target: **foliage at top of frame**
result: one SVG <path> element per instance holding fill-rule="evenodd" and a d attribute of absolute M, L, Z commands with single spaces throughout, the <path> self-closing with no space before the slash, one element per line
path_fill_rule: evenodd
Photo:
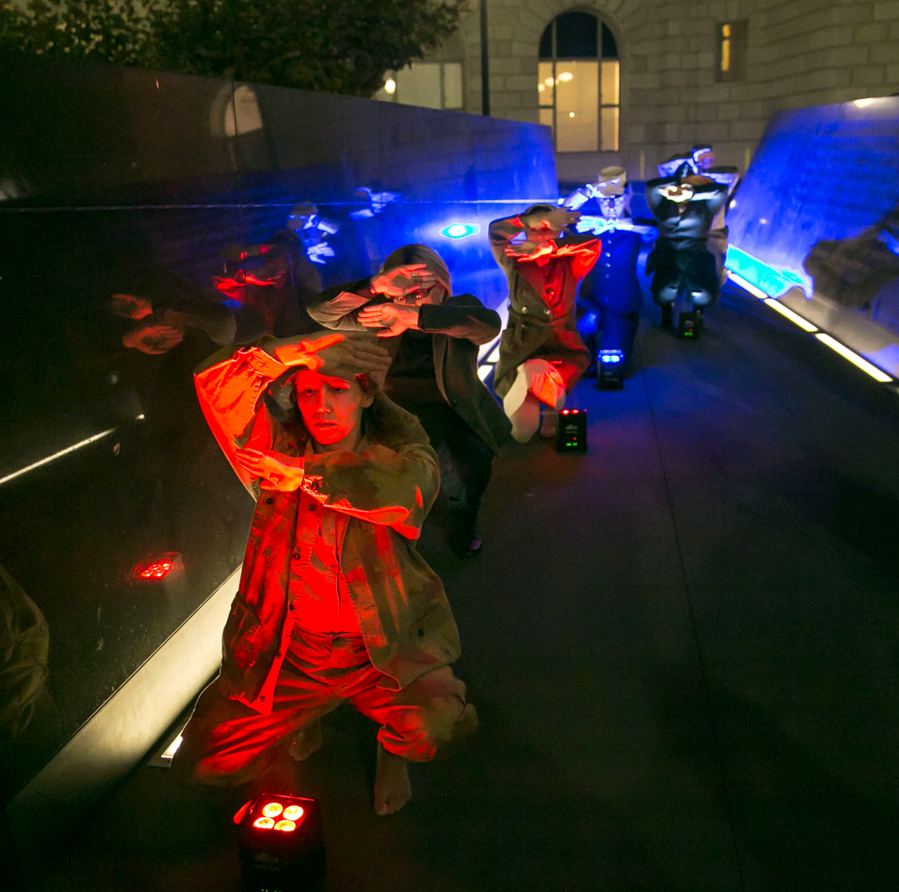
<path fill-rule="evenodd" d="M 5 1 L 0 7 L 0 48 L 35 54 L 117 64 L 369 97 L 382 86 L 385 71 L 398 70 L 437 46 L 458 28 L 460 14 L 468 8 L 466 0 L 213 0 L 29 0 L 24 10 Z"/>

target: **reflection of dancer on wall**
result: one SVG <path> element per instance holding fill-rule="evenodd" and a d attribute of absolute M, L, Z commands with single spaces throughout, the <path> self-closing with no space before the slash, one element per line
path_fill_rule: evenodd
<path fill-rule="evenodd" d="M 289 744 L 294 759 L 308 758 L 322 743 L 318 719 L 347 700 L 380 725 L 374 800 L 378 814 L 393 813 L 411 798 L 406 761 L 430 761 L 439 747 L 476 728 L 477 717 L 450 665 L 459 654 L 458 633 L 440 581 L 412 547 L 438 489 L 437 458 L 417 420 L 375 390 L 373 375 L 385 372 L 390 356 L 370 338 L 330 333 L 309 341 L 268 339 L 232 354 L 215 356 L 195 377 L 202 407 L 218 442 L 243 481 L 259 494 L 238 589 L 223 637 L 224 659 L 220 676 L 201 695 L 172 766 L 195 783 L 213 787 L 235 786 L 256 776 Z M 277 378 L 295 390 L 295 415 L 282 421 L 269 411 L 268 397 L 261 396 Z"/>
<path fill-rule="evenodd" d="M 505 412 L 512 422 L 512 435 L 518 442 L 528 442 L 540 427 L 542 436 L 555 435 L 556 412 L 590 363 L 589 353 L 578 333 L 575 320 L 575 298 L 578 285 L 594 265 L 601 247 L 600 240 L 559 239 L 563 229 L 579 220 L 580 213 L 549 205 L 533 205 L 523 214 L 490 223 L 489 235 L 494 258 L 507 275 L 509 288 L 509 319 L 501 339 L 499 360 L 495 368 L 494 389 L 503 400 Z M 541 405 L 546 407 L 541 427 Z M 515 241 L 519 235 L 526 235 L 525 241 Z"/>

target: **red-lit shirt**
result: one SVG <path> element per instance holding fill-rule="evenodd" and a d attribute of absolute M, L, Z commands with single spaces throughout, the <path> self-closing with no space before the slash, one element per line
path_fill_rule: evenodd
<path fill-rule="evenodd" d="M 326 508 L 313 512 L 307 511 L 302 524 L 298 524 L 294 554 L 301 554 L 305 550 L 309 551 L 309 561 L 304 574 L 300 576 L 291 571 L 288 587 L 289 604 L 294 605 L 295 633 L 306 631 L 316 634 L 339 635 L 343 637 L 361 637 L 361 631 L 352 601 L 340 574 L 337 535 L 337 512 Z"/>
<path fill-rule="evenodd" d="M 294 617 L 295 633 L 307 632 L 345 637 L 362 637 L 359 622 L 345 583 L 342 579 L 339 566 L 338 512 L 321 505 L 315 511 L 311 501 L 304 512 L 301 507 L 298 520 L 288 582 L 288 597 L 289 611 Z M 315 454 L 309 441 L 305 450 L 305 457 L 310 458 Z M 369 443 L 363 438 L 358 447 L 360 453 Z"/>

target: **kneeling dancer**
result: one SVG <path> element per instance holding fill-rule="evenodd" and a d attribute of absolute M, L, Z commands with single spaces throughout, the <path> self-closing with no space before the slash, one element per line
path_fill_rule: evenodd
<path fill-rule="evenodd" d="M 430 761 L 440 746 L 476 728 L 476 711 L 465 699 L 465 686 L 450 669 L 460 650 L 457 630 L 440 580 L 413 548 L 440 484 L 437 459 L 419 422 L 376 390 L 375 376 L 386 372 L 390 356 L 369 337 L 324 333 L 319 337 L 262 340 L 231 355 L 213 357 L 195 376 L 201 404 L 212 431 L 239 477 L 257 497 L 238 593 L 223 633 L 223 666 L 218 678 L 201 694 L 173 767 L 203 787 L 235 786 L 257 776 L 281 751 L 291 747 L 294 758 L 305 758 L 322 744 L 318 720 L 346 700 L 380 725 L 374 803 L 379 815 L 397 811 L 411 798 L 407 761 Z"/>
<path fill-rule="evenodd" d="M 587 236 L 571 236 L 559 241 L 564 229 L 578 221 L 580 213 L 549 205 L 533 205 L 523 214 L 493 221 L 489 227 L 489 238 L 494 259 L 507 275 L 509 291 L 509 321 L 501 336 L 499 359 L 494 372 L 494 391 L 503 399 L 503 407 L 512 424 L 511 436 L 518 442 L 528 442 L 539 429 L 542 436 L 555 436 L 557 420 L 556 411 L 562 408 L 566 398 L 590 364 L 590 355 L 578 332 L 575 317 L 575 299 L 578 286 L 596 262 L 601 248 L 601 240 Z M 541 405 L 545 407 L 541 424 Z"/>

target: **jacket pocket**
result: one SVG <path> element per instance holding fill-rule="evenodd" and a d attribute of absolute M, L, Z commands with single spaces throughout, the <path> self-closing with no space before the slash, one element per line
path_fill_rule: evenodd
<path fill-rule="evenodd" d="M 247 670 L 255 664 L 258 656 L 258 645 L 256 640 L 261 629 L 261 622 L 256 614 L 240 601 L 235 601 L 227 624 L 224 638 L 228 655 L 240 669 Z"/>
<path fill-rule="evenodd" d="M 408 628 L 411 637 L 418 649 L 431 656 L 441 659 L 451 659 L 453 655 L 450 645 L 451 639 L 455 637 L 455 623 L 448 608 L 439 604 L 435 604 L 413 623 Z"/>

